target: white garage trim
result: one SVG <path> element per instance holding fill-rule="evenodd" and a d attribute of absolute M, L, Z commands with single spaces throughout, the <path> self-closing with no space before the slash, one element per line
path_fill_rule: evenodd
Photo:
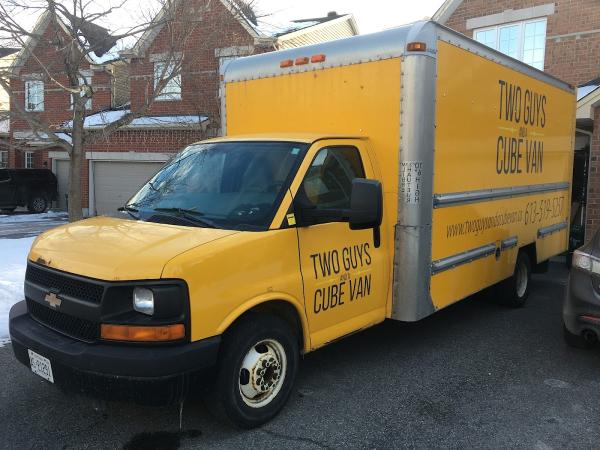
<path fill-rule="evenodd" d="M 129 152 L 86 152 L 86 159 L 90 160 L 109 161 L 123 161 L 160 162 L 165 162 L 172 158 L 176 153 L 135 152 L 131 151 Z"/>
<path fill-rule="evenodd" d="M 53 159 L 62 159 L 60 160 L 68 159 L 66 160 L 70 159 L 68 153 L 65 151 L 49 151 L 48 154 L 48 158 Z"/>

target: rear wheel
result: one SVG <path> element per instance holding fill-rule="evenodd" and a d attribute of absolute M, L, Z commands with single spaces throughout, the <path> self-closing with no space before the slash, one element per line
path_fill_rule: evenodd
<path fill-rule="evenodd" d="M 592 345 L 590 341 L 586 340 L 583 336 L 578 334 L 574 334 L 569 331 L 563 323 L 563 334 L 565 342 L 570 346 L 575 348 L 586 349 L 590 348 Z"/>
<path fill-rule="evenodd" d="M 41 213 L 45 212 L 48 207 L 48 202 L 43 195 L 34 195 L 29 201 L 27 206 L 29 211 L 35 213 Z"/>
<path fill-rule="evenodd" d="M 529 295 L 531 278 L 531 262 L 528 254 L 524 251 L 520 251 L 517 258 L 513 275 L 509 278 L 501 283 L 497 286 L 496 295 L 499 302 L 507 306 L 514 307 L 522 307 L 525 303 Z"/>
<path fill-rule="evenodd" d="M 299 353 L 299 346 L 297 338 L 285 321 L 276 316 L 252 314 L 234 327 L 224 338 L 218 369 L 216 398 L 227 418 L 235 424 L 244 428 L 253 428 L 261 425 L 273 418 L 284 406 L 292 390 L 298 367 Z"/>

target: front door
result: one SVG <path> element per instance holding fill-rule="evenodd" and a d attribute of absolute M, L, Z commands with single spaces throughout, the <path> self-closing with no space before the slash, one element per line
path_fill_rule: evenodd
<path fill-rule="evenodd" d="M 305 304 L 311 336 L 311 345 L 316 348 L 339 337 L 383 320 L 385 316 L 388 278 L 387 261 L 384 246 L 375 247 L 373 230 L 350 230 L 348 223 L 334 222 L 324 219 L 316 225 L 298 228 L 299 251 L 304 288 Z M 349 209 L 352 182 L 353 178 L 375 178 L 363 141 L 345 140 L 331 140 L 312 147 L 307 156 L 311 164 L 306 168 L 301 182 L 297 185 L 295 194 L 319 210 L 336 209 Z"/>

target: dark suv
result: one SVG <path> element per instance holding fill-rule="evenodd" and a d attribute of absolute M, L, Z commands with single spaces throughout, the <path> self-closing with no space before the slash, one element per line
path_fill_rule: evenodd
<path fill-rule="evenodd" d="M 57 190 L 57 180 L 54 174 L 48 169 L 0 169 L 0 209 L 4 212 L 11 212 L 20 206 L 26 206 L 30 212 L 41 213 L 47 210 L 52 201 L 56 200 L 58 195 Z"/>

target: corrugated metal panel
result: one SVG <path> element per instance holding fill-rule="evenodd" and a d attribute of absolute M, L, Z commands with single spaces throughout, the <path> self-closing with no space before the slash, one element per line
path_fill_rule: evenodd
<path fill-rule="evenodd" d="M 282 49 L 294 48 L 328 41 L 350 37 L 355 35 L 349 21 L 345 21 L 330 26 L 318 29 L 314 31 L 307 31 L 294 38 L 283 40 L 279 42 L 279 48 Z"/>

